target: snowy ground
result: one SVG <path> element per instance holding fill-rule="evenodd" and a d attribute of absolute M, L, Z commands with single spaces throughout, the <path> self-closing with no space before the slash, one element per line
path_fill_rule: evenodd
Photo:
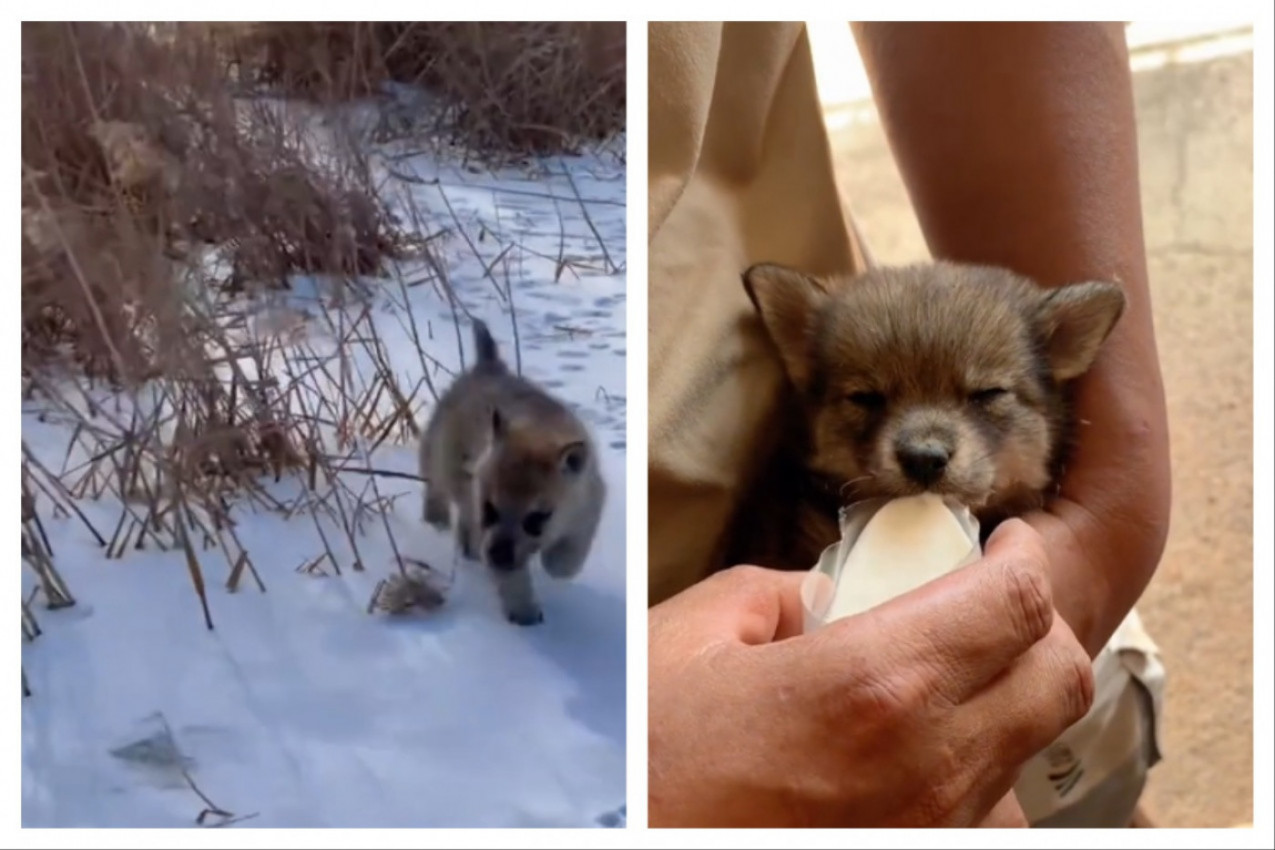
<path fill-rule="evenodd" d="M 515 321 L 523 371 L 578 407 L 600 446 L 609 494 L 598 542 L 581 577 L 567 584 L 536 575 L 547 622 L 531 629 L 508 624 L 480 567 L 456 562 L 451 541 L 421 525 L 419 484 L 381 478 L 382 493 L 402 493 L 388 520 L 403 554 L 456 568 L 457 580 L 445 607 L 428 616 L 391 619 L 365 610 L 375 583 L 396 569 L 388 534 L 374 521 L 358 545 L 366 571 L 312 576 L 296 569 L 324 551 L 313 520 L 258 511 L 240 512 L 240 536 L 266 586 L 225 590 L 224 573 L 208 577 L 213 632 L 206 629 L 181 555 L 145 550 L 107 561 L 81 522 L 45 517 L 57 565 L 78 603 L 59 612 L 36 608 L 43 635 L 23 647 L 23 666 L 33 694 L 22 702 L 23 825 L 27 827 L 169 827 L 193 825 L 207 799 L 248 827 L 623 826 L 625 815 L 625 378 L 625 171 L 610 153 L 544 160 L 493 174 L 403 153 L 387 158 L 394 185 L 447 236 L 435 239 L 461 312 L 485 319 L 512 363 Z M 460 363 L 457 332 L 470 358 L 470 328 L 435 285 L 378 288 L 374 317 L 396 371 L 413 387 L 424 368 L 409 331 L 408 309 L 427 345 L 440 390 Z M 66 423 L 40 421 L 24 410 L 23 440 L 47 465 L 59 470 L 70 434 Z M 415 472 L 415 446 L 385 444 L 366 462 L 375 468 Z M 78 504 L 99 529 L 117 522 L 120 505 L 87 501 Z M 323 287 L 301 279 L 284 305 L 298 316 Z M 310 321 L 311 345 L 322 347 L 327 331 Z M 404 281 L 424 271 L 407 264 Z M 285 479 L 279 492 L 301 486 Z"/>

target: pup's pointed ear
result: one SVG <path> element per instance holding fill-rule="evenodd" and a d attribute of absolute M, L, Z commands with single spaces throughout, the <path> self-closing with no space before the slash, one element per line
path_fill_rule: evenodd
<path fill-rule="evenodd" d="M 1046 350 L 1054 378 L 1060 382 L 1077 378 L 1091 367 L 1100 349 L 1122 314 L 1125 306 L 1125 297 L 1121 288 L 1114 284 L 1102 282 L 1086 282 L 1063 286 L 1053 290 L 1042 300 L 1039 316 L 1040 325 L 1046 344 Z"/>
<path fill-rule="evenodd" d="M 807 274 L 776 264 L 763 263 L 752 266 L 742 276 L 744 288 L 759 315 L 764 327 L 780 353 L 785 368 L 791 381 L 800 388 L 805 388 L 810 374 L 810 354 L 811 334 L 816 311 L 829 294 L 826 284 Z"/>

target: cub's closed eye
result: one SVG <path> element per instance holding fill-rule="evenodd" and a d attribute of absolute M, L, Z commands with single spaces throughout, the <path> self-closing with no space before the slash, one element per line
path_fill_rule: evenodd
<path fill-rule="evenodd" d="M 868 410 L 878 410 L 885 407 L 886 401 L 885 395 L 878 392 L 863 391 L 851 393 L 846 396 L 847 400 L 859 407 Z"/>
<path fill-rule="evenodd" d="M 523 519 L 523 528 L 526 533 L 533 537 L 538 537 L 542 534 L 547 523 L 551 517 L 551 513 L 547 511 L 537 511 L 529 514 Z"/>
<path fill-rule="evenodd" d="M 1009 391 L 1003 388 L 988 388 L 971 392 L 969 397 L 971 401 L 980 404 L 987 404 L 1000 399 L 1008 395 Z"/>
<path fill-rule="evenodd" d="M 485 529 L 496 524 L 499 520 L 499 513 L 493 504 L 489 501 L 484 501 L 482 509 L 482 524 Z"/>

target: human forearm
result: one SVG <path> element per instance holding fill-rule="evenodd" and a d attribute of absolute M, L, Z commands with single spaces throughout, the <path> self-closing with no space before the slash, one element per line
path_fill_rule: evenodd
<path fill-rule="evenodd" d="M 1050 511 L 1030 518 L 1049 541 L 1056 607 L 1092 655 L 1096 653 L 1140 595 L 1158 563 L 1167 530 L 1170 493 L 1167 426 L 1148 290 L 1138 188 L 1136 134 L 1127 53 L 1119 24 L 868 24 L 854 26 L 882 118 L 932 254 L 946 258 L 1007 266 L 1049 285 L 1098 279 L 1122 283 L 1128 308 L 1092 370 L 1077 385 L 1078 444 Z"/>

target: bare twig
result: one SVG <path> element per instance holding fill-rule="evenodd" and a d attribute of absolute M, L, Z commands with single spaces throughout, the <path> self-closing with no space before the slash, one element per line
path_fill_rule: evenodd
<path fill-rule="evenodd" d="M 565 176 L 579 205 L 585 221 L 595 238 L 603 254 L 608 274 L 612 274 L 619 270 L 611 258 L 605 242 L 596 227 L 588 210 L 588 206 L 580 194 L 570 169 L 564 163 L 561 176 Z"/>
<path fill-rule="evenodd" d="M 333 467 L 333 471 L 338 472 L 351 473 L 410 480 L 426 483 L 427 480 L 415 474 L 391 470 L 385 470 L 366 467 L 341 466 L 337 467 Z"/>

